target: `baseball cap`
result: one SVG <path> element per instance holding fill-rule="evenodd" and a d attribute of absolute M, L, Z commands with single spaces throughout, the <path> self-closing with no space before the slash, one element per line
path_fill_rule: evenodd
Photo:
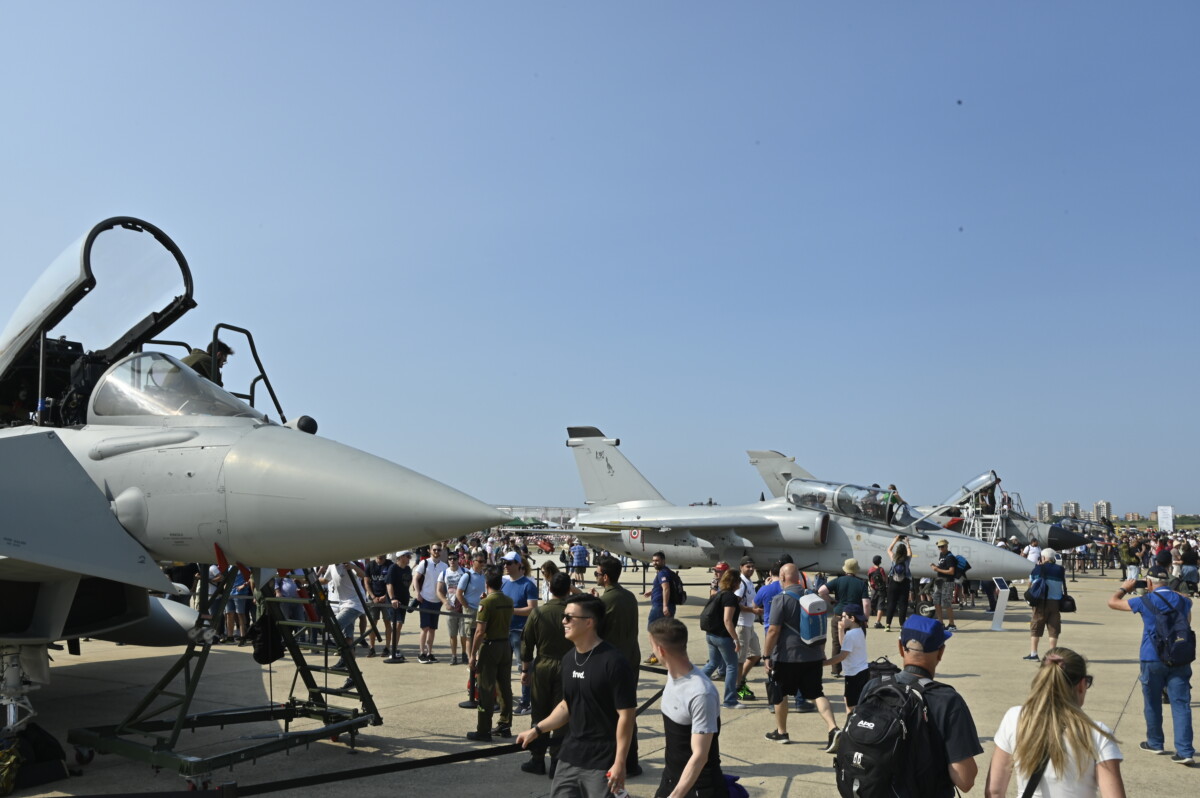
<path fill-rule="evenodd" d="M 413 556 L 413 552 L 410 550 L 404 550 L 396 553 L 396 558 L 404 557 L 406 556 L 411 558 Z"/>
<path fill-rule="evenodd" d="M 753 557 L 747 555 L 741 558 L 740 565 L 752 565 L 756 563 Z"/>
<path fill-rule="evenodd" d="M 504 555 L 501 559 L 508 562 L 522 562 L 522 557 L 518 552 L 514 551 L 510 551 Z"/>
<path fill-rule="evenodd" d="M 723 561 L 717 563 L 712 570 L 716 573 L 722 573 L 729 570 L 730 567 L 728 563 Z"/>
<path fill-rule="evenodd" d="M 910 649 L 931 653 L 942 648 L 946 640 L 952 636 L 951 632 L 947 631 L 942 623 L 936 619 L 920 615 L 910 615 L 902 628 L 900 638 L 906 649 L 910 640 L 919 644 L 919 648 Z"/>
<path fill-rule="evenodd" d="M 945 546 L 948 547 L 949 543 L 947 539 L 942 538 L 944 539 L 940 539 L 936 542 L 936 546 L 939 547 Z"/>
<path fill-rule="evenodd" d="M 1161 566 L 1155 565 L 1148 569 L 1147 574 L 1149 576 L 1156 579 L 1165 580 L 1170 578 L 1169 573 L 1166 569 Z"/>
<path fill-rule="evenodd" d="M 849 605 L 843 609 L 843 614 L 849 615 L 862 624 L 867 621 L 867 617 L 862 608 L 861 604 L 856 605 Z"/>

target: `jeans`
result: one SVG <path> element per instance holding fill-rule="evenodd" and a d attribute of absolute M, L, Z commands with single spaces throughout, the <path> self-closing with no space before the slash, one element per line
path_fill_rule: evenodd
<path fill-rule="evenodd" d="M 336 616 L 336 620 L 346 640 L 349 647 L 353 648 L 355 641 L 354 627 L 357 619 L 364 614 L 353 608 L 346 608 L 337 612 Z M 333 667 L 340 667 L 345 664 L 343 658 L 340 656 Z"/>
<path fill-rule="evenodd" d="M 523 633 L 523 629 L 509 630 L 509 640 L 515 661 L 520 663 L 520 650 Z M 530 688 L 529 684 L 523 684 L 521 688 L 521 696 L 520 701 L 523 706 L 530 706 L 531 701 Z"/>
<path fill-rule="evenodd" d="M 708 661 L 703 670 L 705 676 L 710 677 L 719 667 L 723 669 L 725 674 L 724 705 L 731 706 L 738 703 L 737 690 L 739 673 L 737 656 L 733 639 L 729 637 L 724 637 L 707 634 L 706 639 L 708 650 Z"/>
<path fill-rule="evenodd" d="M 1190 757 L 1194 755 L 1192 722 L 1190 705 L 1191 697 L 1190 680 L 1192 669 L 1190 664 L 1172 667 L 1157 661 L 1142 661 L 1139 678 L 1142 684 L 1144 712 L 1147 729 L 1147 743 L 1156 750 L 1164 748 L 1164 740 L 1161 695 L 1165 686 L 1170 703 L 1173 721 L 1174 744 L 1176 755 L 1182 757 Z"/>

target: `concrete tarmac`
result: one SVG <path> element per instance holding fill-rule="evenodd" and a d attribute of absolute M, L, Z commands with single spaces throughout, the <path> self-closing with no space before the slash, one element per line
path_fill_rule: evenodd
<path fill-rule="evenodd" d="M 445 629 L 439 629 L 435 652 L 442 662 L 423 666 L 415 661 L 417 632 L 406 623 L 401 646 L 409 662 L 392 666 L 375 657 L 358 659 L 385 723 L 364 729 L 352 751 L 345 742 L 324 741 L 212 774 L 212 783 L 235 782 L 241 787 L 485 748 L 463 738 L 475 726 L 475 711 L 457 708 L 465 696 L 466 666 L 451 666 Z M 1060 643 L 1087 656 L 1095 680 L 1084 709 L 1114 729 L 1125 757 L 1122 768 L 1128 796 L 1196 794 L 1200 787 L 1200 767 L 1189 768 L 1137 749 L 1145 735 L 1137 653 L 1142 622 L 1135 615 L 1109 610 L 1105 603 L 1120 582 L 1113 572 L 1083 575 L 1068 586 L 1080 610 L 1066 619 Z M 1010 606 L 1002 631 L 994 631 L 982 597 L 977 608 L 956 612 L 957 628 L 936 677 L 954 686 L 970 705 L 985 752 L 978 760 L 979 776 L 969 795 L 982 795 L 994 734 L 1006 709 L 1023 702 L 1038 664 L 1020 659 L 1029 652 L 1028 606 Z M 141 648 L 86 641 L 78 658 L 57 651 L 51 685 L 31 695 L 40 723 L 65 744 L 67 728 L 116 723 L 177 658 L 178 650 Z M 723 710 L 721 744 L 724 771 L 737 775 L 754 798 L 819 798 L 836 795 L 830 756 L 821 751 L 827 734 L 817 714 L 789 715 L 790 746 L 765 741 L 763 735 L 775 726 L 762 698 L 762 668 L 753 671 L 750 687 L 761 697 L 745 710 Z M 535 797 L 549 795 L 549 779 L 520 772 L 524 752 L 476 760 L 272 793 L 281 796 L 345 794 L 357 796 L 434 795 Z M 254 663 L 250 648 L 215 646 L 193 712 L 286 700 L 294 669 L 286 658 L 268 668 Z M 182 777 L 113 755 L 98 755 L 77 777 L 13 795 L 91 795 L 185 790 Z M 653 796 L 662 771 L 663 722 L 655 704 L 639 720 L 638 733 L 644 774 L 626 785 L 632 796 Z M 183 734 L 180 748 L 195 755 L 231 749 L 241 738 L 278 731 L 277 724 L 256 724 Z M 707 589 L 695 570 L 682 572 L 693 598 L 679 613 L 692 634 L 689 650 L 696 665 L 704 665 L 707 650 L 697 620 Z M 896 663 L 898 634 L 871 629 L 867 637 L 870 658 L 886 654 Z M 841 680 L 830 677 L 824 681 L 840 726 L 845 719 Z M 663 685 L 664 676 L 642 673 L 638 701 L 648 700 Z M 1172 750 L 1170 707 L 1163 707 L 1167 749 Z M 513 726 L 527 729 L 529 719 L 517 717 Z M 643 653 L 650 651 L 643 632 Z M 1014 779 L 1007 795 L 1016 795 Z"/>

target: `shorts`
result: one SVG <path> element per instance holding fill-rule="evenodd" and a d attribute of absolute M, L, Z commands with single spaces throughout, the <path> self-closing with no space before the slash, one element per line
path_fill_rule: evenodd
<path fill-rule="evenodd" d="M 246 614 L 247 608 L 248 598 L 243 596 L 231 596 L 227 602 L 227 612 L 232 612 L 238 614 Z"/>
<path fill-rule="evenodd" d="M 447 623 L 448 633 L 452 639 L 463 636 L 464 618 L 463 613 L 455 613 L 447 616 Z"/>
<path fill-rule="evenodd" d="M 437 601 L 427 601 L 419 600 L 420 616 L 420 628 L 425 629 L 439 629 L 439 624 L 440 612 L 442 608 L 441 602 Z"/>
<path fill-rule="evenodd" d="M 387 617 L 394 624 L 403 624 L 406 618 L 407 611 L 405 607 L 402 606 L 398 608 L 394 607 L 389 607 Z"/>
<path fill-rule="evenodd" d="M 932 600 L 935 606 L 948 607 L 953 602 L 955 584 L 953 580 L 935 580 L 932 587 Z"/>
<path fill-rule="evenodd" d="M 373 621 L 390 620 L 390 615 L 391 609 L 389 604 L 385 603 L 372 603 L 367 606 L 369 616 Z"/>
<path fill-rule="evenodd" d="M 776 662 L 773 669 L 775 678 L 784 696 L 790 696 L 799 691 L 803 698 L 811 701 L 824 696 L 822 681 L 823 667 L 821 660 L 807 662 Z"/>
<path fill-rule="evenodd" d="M 870 668 L 866 668 L 859 673 L 852 676 L 846 676 L 844 680 L 844 695 L 846 706 L 857 706 L 863 689 L 871 677 Z"/>
<path fill-rule="evenodd" d="M 586 565 L 578 566 L 571 566 L 571 572 L 577 575 L 581 575 L 585 574 L 587 567 Z"/>
<path fill-rule="evenodd" d="M 605 798 L 611 795 L 608 789 L 608 779 L 604 770 L 591 770 L 582 768 L 560 760 L 557 766 L 555 777 L 551 785 L 550 798 Z"/>
<path fill-rule="evenodd" d="M 759 639 L 753 625 L 747 626 L 737 626 L 738 639 L 739 645 L 738 653 L 739 663 L 744 663 L 749 657 L 761 658 L 762 653 Z"/>
<path fill-rule="evenodd" d="M 477 614 L 478 610 L 467 607 L 463 607 L 463 627 L 461 636 L 468 638 L 468 640 L 472 640 L 475 634 L 477 623 Z"/>
<path fill-rule="evenodd" d="M 1045 599 L 1046 600 L 1033 603 L 1030 627 L 1031 637 L 1041 637 L 1044 631 L 1048 631 L 1048 636 L 1058 638 L 1061 630 L 1060 605 L 1060 600 Z"/>

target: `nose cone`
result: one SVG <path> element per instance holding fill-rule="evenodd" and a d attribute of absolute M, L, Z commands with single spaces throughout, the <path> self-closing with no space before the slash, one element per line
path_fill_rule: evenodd
<path fill-rule="evenodd" d="M 967 552 L 966 556 L 973 567 L 968 573 L 968 579 L 990 579 L 996 577 L 1002 577 L 1009 580 L 1028 577 L 1034 565 L 1020 555 L 977 539 L 970 539 L 970 544 L 960 544 L 958 548 L 951 548 L 955 554 Z"/>
<path fill-rule="evenodd" d="M 1045 539 L 1048 546 L 1060 552 L 1086 544 L 1088 540 L 1084 535 L 1057 524 L 1049 525 L 1049 532 Z"/>
<path fill-rule="evenodd" d="M 264 426 L 245 436 L 232 447 L 224 462 L 229 558 L 250 565 L 276 567 L 310 566 L 412 547 L 477 531 L 509 520 L 509 516 L 461 492 L 404 467 L 335 442 L 282 427 Z"/>

